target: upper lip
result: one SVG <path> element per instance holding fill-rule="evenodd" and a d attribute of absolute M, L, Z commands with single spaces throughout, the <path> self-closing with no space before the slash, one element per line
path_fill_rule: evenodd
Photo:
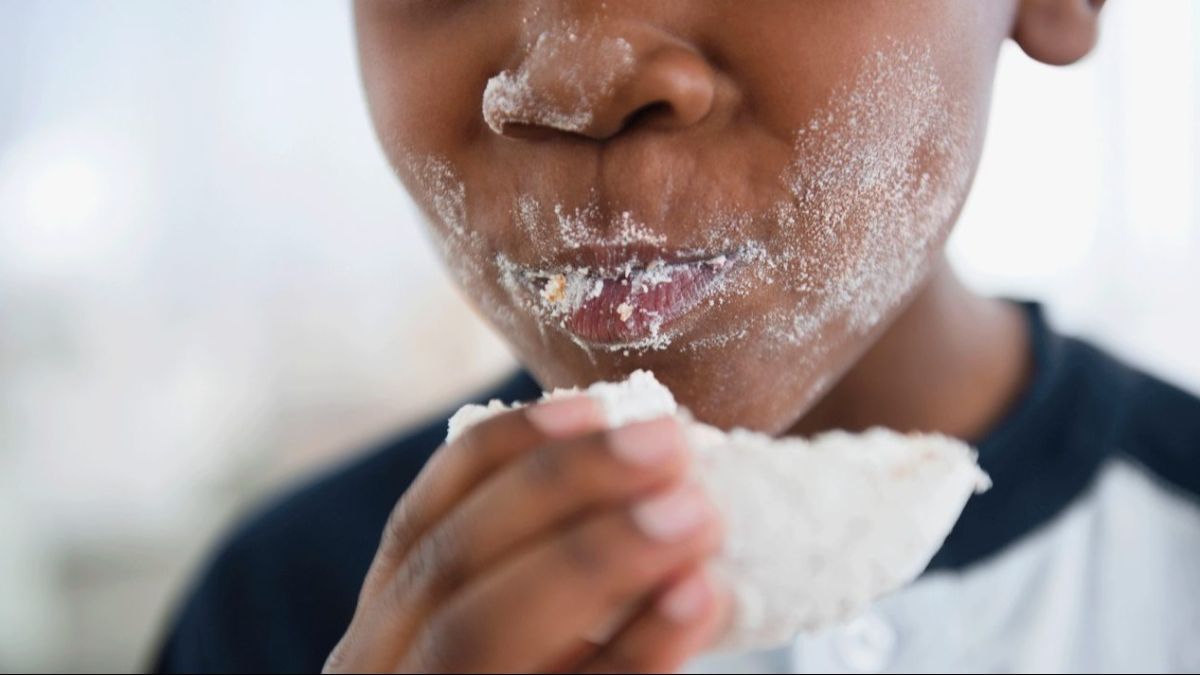
<path fill-rule="evenodd" d="M 548 257 L 538 267 L 551 273 L 567 270 L 589 269 L 601 276 L 614 276 L 645 268 L 652 264 L 678 265 L 708 261 L 731 252 L 715 252 L 692 248 L 669 248 L 643 243 L 610 246 L 590 245 L 563 251 Z"/>

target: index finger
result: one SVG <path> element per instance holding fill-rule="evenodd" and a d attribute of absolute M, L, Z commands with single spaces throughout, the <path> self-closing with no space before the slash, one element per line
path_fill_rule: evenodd
<path fill-rule="evenodd" d="M 400 617 L 387 612 L 388 589 L 394 575 L 421 537 L 436 526 L 454 507 L 482 482 L 515 458 L 541 445 L 602 429 L 605 421 L 600 407 L 588 397 L 580 396 L 530 406 L 501 414 L 472 426 L 452 441 L 437 450 L 390 514 L 376 555 L 367 571 L 350 626 L 327 664 L 326 670 L 361 672 L 389 668 L 403 651 L 407 636 L 416 626 L 419 616 Z M 363 650 L 356 645 L 371 645 Z M 387 640 L 376 639 L 386 634 Z"/>
<path fill-rule="evenodd" d="M 450 443 L 438 449 L 391 513 L 380 544 L 379 557 L 394 564 L 402 559 L 418 538 L 430 529 L 473 489 L 500 468 L 524 453 L 549 441 L 562 439 L 600 430 L 606 426 L 603 414 L 598 404 L 586 395 L 527 406 L 501 414 L 472 426 Z"/>

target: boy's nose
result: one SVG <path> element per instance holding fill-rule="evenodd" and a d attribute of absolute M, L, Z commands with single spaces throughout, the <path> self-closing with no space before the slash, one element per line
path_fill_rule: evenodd
<path fill-rule="evenodd" d="M 633 126 L 642 125 L 659 129 L 685 128 L 698 123 L 707 117 L 712 107 L 715 93 L 714 72 L 702 56 L 682 45 L 665 45 L 635 59 L 635 65 L 622 87 L 616 88 L 611 96 L 602 98 L 595 107 L 592 122 L 582 133 L 596 139 L 605 139 Z"/>
<path fill-rule="evenodd" d="M 716 73 L 701 53 L 678 39 L 650 27 L 616 29 L 607 30 L 542 32 L 529 48 L 519 66 L 492 78 L 485 92 L 483 114 L 492 130 L 512 138 L 542 138 L 558 134 L 574 134 L 601 142 L 636 128 L 683 129 L 703 121 L 712 111 L 716 92 Z"/>

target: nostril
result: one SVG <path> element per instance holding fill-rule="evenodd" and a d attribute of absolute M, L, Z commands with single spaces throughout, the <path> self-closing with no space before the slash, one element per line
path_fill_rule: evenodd
<path fill-rule="evenodd" d="M 685 128 L 703 121 L 713 109 L 716 93 L 716 74 L 699 53 L 683 48 L 664 48 L 643 58 L 633 76 L 621 93 L 610 101 L 609 114 L 602 112 L 596 117 L 611 119 L 615 127 L 620 119 L 618 130 L 625 130 L 639 126 L 663 130 Z"/>
<path fill-rule="evenodd" d="M 511 138 L 526 140 L 544 140 L 562 134 L 563 132 L 550 127 L 538 124 L 518 122 L 505 122 L 500 127 L 500 135 Z"/>
<path fill-rule="evenodd" d="M 658 101 L 641 107 L 625 117 L 621 124 L 621 129 L 625 130 L 640 126 L 653 126 L 655 121 L 671 117 L 674 113 L 672 106 L 664 101 Z"/>

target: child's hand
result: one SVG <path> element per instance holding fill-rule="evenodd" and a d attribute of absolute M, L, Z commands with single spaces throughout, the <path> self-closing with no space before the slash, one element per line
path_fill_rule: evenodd
<path fill-rule="evenodd" d="M 714 511 L 697 488 L 683 481 L 688 455 L 676 421 L 662 418 L 604 433 L 600 411 L 593 401 L 582 397 L 518 409 L 478 424 L 436 454 L 393 511 L 364 584 L 352 623 L 326 663 L 326 671 L 533 671 L 537 670 L 632 671 L 672 671 L 714 638 L 724 613 L 725 599 L 700 566 L 720 543 L 720 526 Z M 585 638 L 623 618 L 632 607 L 637 611 L 605 645 L 595 645 Z"/>

